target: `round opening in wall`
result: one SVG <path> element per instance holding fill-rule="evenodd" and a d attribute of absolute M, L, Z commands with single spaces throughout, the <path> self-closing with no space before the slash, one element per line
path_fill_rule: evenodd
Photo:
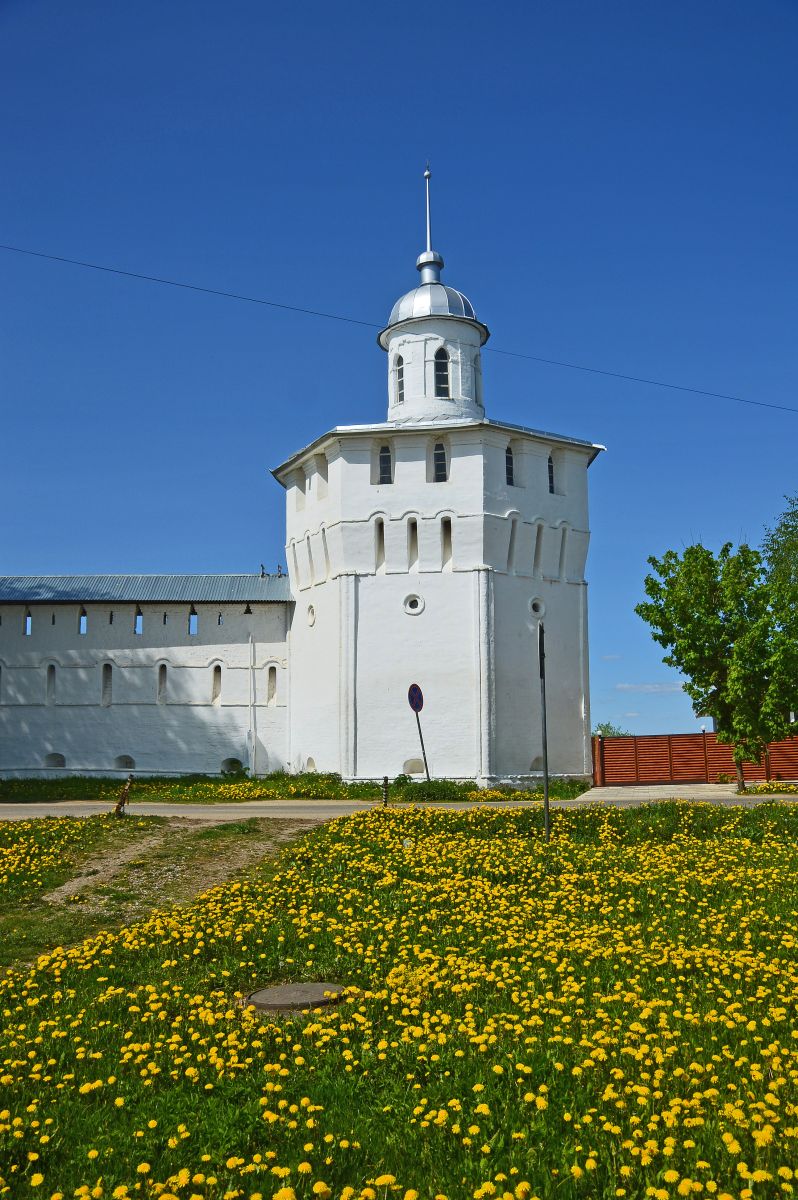
<path fill-rule="evenodd" d="M 535 617 L 539 618 L 544 616 L 545 612 L 545 604 L 540 598 L 533 598 L 530 602 L 529 606 L 531 614 Z"/>
<path fill-rule="evenodd" d="M 221 765 L 221 773 L 224 775 L 234 775 L 243 773 L 244 769 L 242 761 L 236 758 L 226 758 Z"/>
<path fill-rule="evenodd" d="M 47 768 L 64 768 L 66 764 L 65 761 L 65 757 L 62 753 L 49 753 L 45 756 L 44 765 Z"/>
<path fill-rule="evenodd" d="M 310 627 L 312 627 L 315 625 L 316 617 L 315 608 L 313 605 L 309 605 L 307 611 L 307 622 Z"/>
<path fill-rule="evenodd" d="M 308 757 L 306 763 L 306 771 L 312 773 L 316 773 L 316 766 L 315 761 L 313 757 Z"/>
<path fill-rule="evenodd" d="M 410 615 L 418 615 L 424 610 L 425 604 L 423 599 L 419 596 L 415 594 L 410 594 L 405 599 L 403 603 L 404 611 Z"/>
<path fill-rule="evenodd" d="M 131 770 L 135 769 L 135 761 L 132 756 L 123 754 L 116 757 L 114 761 L 114 769 L 119 770 Z"/>

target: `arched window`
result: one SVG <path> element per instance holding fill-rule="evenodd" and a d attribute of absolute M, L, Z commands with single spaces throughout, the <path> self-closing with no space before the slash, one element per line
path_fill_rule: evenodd
<path fill-rule="evenodd" d="M 104 663 L 102 669 L 101 702 L 102 706 L 110 706 L 112 702 L 113 672 L 111 663 Z"/>
<path fill-rule="evenodd" d="M 87 634 L 87 613 L 85 608 L 81 608 L 79 615 L 78 632 L 81 636 Z"/>
<path fill-rule="evenodd" d="M 221 699 L 222 675 L 222 668 L 220 664 L 215 664 L 213 668 L 212 677 L 211 702 L 214 705 L 220 705 Z"/>
<path fill-rule="evenodd" d="M 192 605 L 188 619 L 188 635 L 193 637 L 198 635 L 198 615 L 194 607 Z"/>
<path fill-rule="evenodd" d="M 512 447 L 508 444 L 505 454 L 505 462 L 506 482 L 508 486 L 514 486 L 514 457 Z"/>
<path fill-rule="evenodd" d="M 403 403 L 405 398 L 404 385 L 404 363 L 402 355 L 398 355 L 395 361 L 396 371 L 396 403 Z"/>
<path fill-rule="evenodd" d="M 158 669 L 157 692 L 157 703 L 162 704 L 166 702 L 167 696 L 167 664 L 161 663 Z"/>
<path fill-rule="evenodd" d="M 548 459 L 548 489 L 550 494 L 555 494 L 555 470 L 553 456 L 549 454 Z"/>
<path fill-rule="evenodd" d="M 47 668 L 46 685 L 46 703 L 51 706 L 55 700 L 56 678 L 56 667 L 51 663 Z"/>
<path fill-rule="evenodd" d="M 433 482 L 446 482 L 448 477 L 448 466 L 445 445 L 440 442 L 434 444 L 433 457 Z"/>
<path fill-rule="evenodd" d="M 25 636 L 32 636 L 32 615 L 29 609 L 25 614 L 23 628 L 23 632 Z"/>
<path fill-rule="evenodd" d="M 435 397 L 448 399 L 450 396 L 450 361 L 448 352 L 443 346 L 436 351 L 434 359 L 435 381 Z"/>
<path fill-rule="evenodd" d="M 271 665 L 268 669 L 267 680 L 267 705 L 272 706 L 276 705 L 277 695 L 277 669 L 275 665 Z"/>
<path fill-rule="evenodd" d="M 379 453 L 378 472 L 378 482 L 381 484 L 393 484 L 393 465 L 391 449 L 390 445 L 385 444 L 380 447 Z"/>

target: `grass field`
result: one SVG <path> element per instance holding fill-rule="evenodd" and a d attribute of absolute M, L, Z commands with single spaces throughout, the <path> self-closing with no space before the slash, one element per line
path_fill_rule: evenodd
<path fill-rule="evenodd" d="M 343 782 L 339 775 L 319 773 L 289 774 L 281 772 L 253 779 L 243 776 L 224 778 L 197 775 L 172 778 L 136 776 L 131 793 L 132 802 L 148 801 L 203 804 L 295 799 L 378 801 L 382 799 L 381 781 Z M 45 802 L 77 800 L 102 800 L 113 806 L 121 791 L 122 781 L 118 778 L 67 776 L 59 778 L 0 779 L 0 802 Z M 541 799 L 542 791 L 519 792 L 509 788 L 479 791 L 474 784 L 434 779 L 430 784 L 415 782 L 405 775 L 390 782 L 390 797 L 393 802 L 448 801 L 461 800 Z M 574 798 L 588 790 L 589 784 L 581 779 L 553 779 L 551 783 L 551 795 L 560 798 Z"/>
<path fill-rule="evenodd" d="M 52 952 L 0 982 L 0 1192 L 8 1196 L 312 1199 L 472 1198 L 670 1197 L 700 1195 L 748 1200 L 792 1193 L 798 1158 L 798 1032 L 794 1020 L 798 991 L 798 807 L 766 805 L 750 810 L 669 804 L 630 810 L 588 808 L 554 813 L 552 846 L 542 844 L 540 811 L 375 809 L 319 827 L 273 863 L 206 893 L 192 904 Z M 336 979 L 351 987 L 345 1003 L 323 1013 L 271 1020 L 236 1005 L 237 998 L 269 980 Z"/>
<path fill-rule="evenodd" d="M 0 968 L 32 960 L 61 941 L 69 945 L 102 929 L 112 929 L 143 918 L 156 908 L 183 903 L 241 869 L 272 855 L 280 845 L 313 825 L 310 821 L 245 818 L 230 822 L 151 817 L 117 819 L 103 815 L 84 819 L 56 818 L 0 823 Z"/>

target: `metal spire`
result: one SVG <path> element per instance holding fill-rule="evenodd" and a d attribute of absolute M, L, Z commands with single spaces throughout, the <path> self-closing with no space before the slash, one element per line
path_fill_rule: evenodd
<path fill-rule="evenodd" d="M 440 281 L 440 272 L 444 265 L 443 257 L 432 249 L 431 232 L 430 183 L 431 173 L 428 161 L 424 172 L 426 199 L 426 251 L 420 255 L 417 261 L 417 268 L 421 273 L 421 284 L 437 283 Z"/>
<path fill-rule="evenodd" d="M 431 172 L 428 160 L 427 162 L 424 176 L 426 183 L 426 250 L 428 254 L 432 251 L 431 236 L 430 190 L 430 184 Z"/>

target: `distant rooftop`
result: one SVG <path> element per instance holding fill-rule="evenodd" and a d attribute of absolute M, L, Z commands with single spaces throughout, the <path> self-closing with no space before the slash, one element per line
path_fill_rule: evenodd
<path fill-rule="evenodd" d="M 143 603 L 147 602 L 174 603 L 270 602 L 277 603 L 292 601 L 288 575 L 85 575 L 51 576 L 0 577 L 0 603 L 9 604 L 116 602 Z"/>

